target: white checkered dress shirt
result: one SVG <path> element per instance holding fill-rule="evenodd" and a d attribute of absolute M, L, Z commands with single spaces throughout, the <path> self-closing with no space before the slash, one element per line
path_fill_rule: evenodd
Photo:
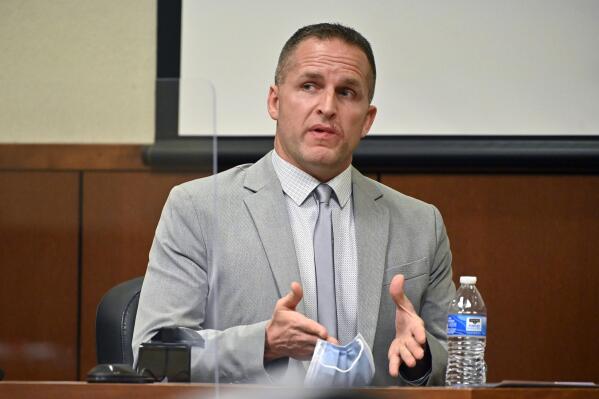
<path fill-rule="evenodd" d="M 335 200 L 331 200 L 334 244 L 335 285 L 337 310 L 338 338 L 343 344 L 352 340 L 357 333 L 357 255 L 352 196 L 351 167 L 348 168 L 327 183 L 335 193 Z M 313 236 L 318 214 L 318 204 L 313 191 L 321 182 L 282 159 L 276 152 L 272 150 L 272 163 L 284 191 L 292 229 L 304 296 L 306 315 L 312 319 L 317 320 L 316 278 L 314 261 Z"/>

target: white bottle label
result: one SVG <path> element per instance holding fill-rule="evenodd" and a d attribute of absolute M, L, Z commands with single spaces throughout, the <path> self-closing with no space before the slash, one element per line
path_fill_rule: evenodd
<path fill-rule="evenodd" d="M 478 315 L 456 314 L 449 314 L 448 317 L 447 336 L 467 336 L 486 337 L 486 328 L 487 320 L 486 316 Z"/>

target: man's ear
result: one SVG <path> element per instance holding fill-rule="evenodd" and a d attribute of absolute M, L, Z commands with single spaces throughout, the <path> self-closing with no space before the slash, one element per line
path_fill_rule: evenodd
<path fill-rule="evenodd" d="M 377 109 L 375 105 L 370 105 L 366 115 L 362 129 L 361 137 L 364 138 L 368 133 L 375 119 L 377 113 Z"/>
<path fill-rule="evenodd" d="M 270 116 L 273 120 L 278 120 L 279 114 L 279 93 L 278 95 L 279 87 L 276 85 L 270 85 L 267 101 L 268 112 Z"/>

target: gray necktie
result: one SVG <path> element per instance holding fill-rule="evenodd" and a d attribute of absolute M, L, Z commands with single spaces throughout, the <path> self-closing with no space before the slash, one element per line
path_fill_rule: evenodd
<path fill-rule="evenodd" d="M 329 336 L 337 337 L 337 322 L 336 307 L 333 241 L 332 220 L 331 208 L 329 204 L 332 192 L 332 188 L 325 184 L 321 184 L 314 190 L 319 204 L 319 213 L 314 232 L 314 258 L 316 273 L 317 303 L 317 310 L 318 322 L 326 328 Z"/>

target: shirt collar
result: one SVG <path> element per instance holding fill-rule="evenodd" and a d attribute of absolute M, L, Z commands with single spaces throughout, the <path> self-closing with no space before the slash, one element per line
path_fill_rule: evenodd
<path fill-rule="evenodd" d="M 274 169 L 280 181 L 284 192 L 299 206 L 311 195 L 314 190 L 321 182 L 317 179 L 283 159 L 277 154 L 276 150 L 272 150 L 272 161 Z M 333 190 L 341 209 L 347 204 L 352 192 L 351 177 L 351 165 L 333 179 L 326 182 Z"/>

